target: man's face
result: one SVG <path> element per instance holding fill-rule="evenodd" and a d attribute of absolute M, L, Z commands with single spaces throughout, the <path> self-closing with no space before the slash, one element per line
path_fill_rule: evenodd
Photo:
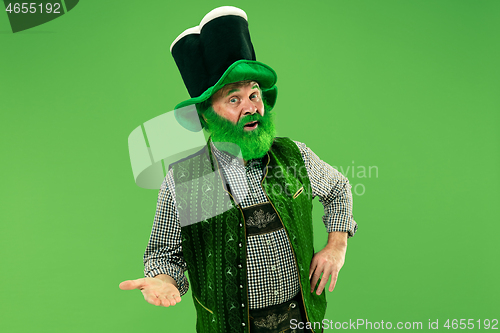
<path fill-rule="evenodd" d="M 269 112 L 265 113 L 264 104 L 258 84 L 255 82 L 243 82 L 231 84 L 218 91 L 212 98 L 212 107 L 202 114 L 206 124 L 207 129 L 211 134 L 212 140 L 217 147 L 234 155 L 238 155 L 240 151 L 244 160 L 249 160 L 262 157 L 267 153 L 273 142 L 275 135 L 272 113 Z"/>
<path fill-rule="evenodd" d="M 236 124 L 244 119 L 244 117 L 258 113 L 262 116 L 264 116 L 264 106 L 259 85 L 255 82 L 249 82 L 243 85 L 231 84 L 226 86 L 215 94 L 212 98 L 212 106 L 215 112 L 220 116 L 225 118 L 234 124 Z M 251 123 L 245 123 L 244 130 L 249 131 L 255 130 L 258 126 L 256 120 Z"/>

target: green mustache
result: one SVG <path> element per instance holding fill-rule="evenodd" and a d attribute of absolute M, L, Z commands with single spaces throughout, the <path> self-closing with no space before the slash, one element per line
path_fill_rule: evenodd
<path fill-rule="evenodd" d="M 259 122 L 259 124 L 265 121 L 265 117 L 262 117 L 259 113 L 255 113 L 255 114 L 247 116 L 244 117 L 240 119 L 236 125 L 235 125 L 237 128 L 242 130 L 246 124 L 250 122 L 257 121 Z"/>
<path fill-rule="evenodd" d="M 231 128 L 232 132 L 243 131 L 245 125 L 250 122 L 257 121 L 259 122 L 259 125 L 269 123 L 272 119 L 271 113 L 267 112 L 263 116 L 257 112 L 252 115 L 245 116 L 242 118 L 235 124 L 224 118 L 215 113 L 215 111 L 211 110 L 205 114 L 209 123 L 208 130 L 213 131 L 219 132 L 221 127 L 226 129 Z"/>
<path fill-rule="evenodd" d="M 270 112 L 265 112 L 263 117 L 257 113 L 242 118 L 235 124 L 217 114 L 212 109 L 205 114 L 207 121 L 207 129 L 211 134 L 212 140 L 216 146 L 220 149 L 236 155 L 232 150 L 224 147 L 223 143 L 230 143 L 234 144 L 241 149 L 241 153 L 244 159 L 247 160 L 263 157 L 271 147 L 275 134 L 273 119 L 273 114 Z M 259 127 L 252 131 L 244 131 L 245 124 L 258 120 Z"/>

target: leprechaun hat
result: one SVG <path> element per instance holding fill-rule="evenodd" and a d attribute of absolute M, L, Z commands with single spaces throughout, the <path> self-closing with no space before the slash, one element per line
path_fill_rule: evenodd
<path fill-rule="evenodd" d="M 217 91 L 225 85 L 239 81 L 252 80 L 259 83 L 268 112 L 274 107 L 277 95 L 277 75 L 271 67 L 257 61 L 249 33 L 247 15 L 243 10 L 230 6 L 223 6 L 210 11 L 202 20 L 199 26 L 187 29 L 177 37 L 171 45 L 170 50 L 191 98 L 178 104 L 174 111 L 177 121 L 186 128 L 192 131 L 200 131 L 201 127 L 194 107 L 187 107 L 207 100 Z"/>

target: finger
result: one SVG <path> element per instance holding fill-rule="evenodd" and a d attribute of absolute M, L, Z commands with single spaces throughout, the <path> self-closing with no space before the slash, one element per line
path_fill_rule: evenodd
<path fill-rule="evenodd" d="M 154 295 L 149 294 L 147 297 L 145 295 L 145 300 L 149 303 L 156 306 L 160 306 L 161 304 L 161 300 L 157 297 Z"/>
<path fill-rule="evenodd" d="M 170 298 L 174 301 L 176 302 L 174 303 L 179 303 L 181 300 L 181 298 L 178 292 L 179 291 L 172 293 L 170 296 Z"/>
<path fill-rule="evenodd" d="M 165 303 L 169 305 L 165 305 L 168 306 L 173 306 L 177 304 L 178 303 L 176 297 L 173 295 L 169 295 L 171 296 L 165 297 Z M 177 297 L 180 301 L 180 297 L 178 296 Z"/>
<path fill-rule="evenodd" d="M 162 296 L 160 297 L 159 298 L 161 302 L 161 305 L 165 307 L 169 307 L 171 305 L 169 299 L 165 298 L 167 297 Z"/>
<path fill-rule="evenodd" d="M 339 274 L 332 274 L 331 279 L 329 290 L 331 293 L 334 290 L 336 283 L 338 275 Z"/>
<path fill-rule="evenodd" d="M 310 280 L 312 275 L 315 270 L 317 266 L 317 262 L 313 257 L 313 259 L 310 266 L 309 279 Z"/>
<path fill-rule="evenodd" d="M 321 281 L 317 289 L 316 294 L 320 296 L 324 289 L 324 288 L 326 285 L 330 276 L 330 274 L 326 272 L 323 272 L 323 277 L 322 275 Z"/>
<path fill-rule="evenodd" d="M 120 283 L 119 288 L 122 290 L 127 290 L 138 289 L 142 288 L 144 283 L 144 279 L 142 277 L 141 279 L 131 280 L 124 281 Z"/>
<path fill-rule="evenodd" d="M 170 305 L 174 306 L 175 305 L 176 305 L 177 302 L 176 301 L 174 297 L 172 296 L 170 299 L 169 297 Z"/>
<path fill-rule="evenodd" d="M 161 305 L 161 300 L 158 295 L 154 292 L 150 290 L 148 290 L 144 289 L 140 291 L 144 294 L 143 295 L 145 300 L 149 303 L 154 305 L 159 306 Z"/>
<path fill-rule="evenodd" d="M 317 283 L 320 278 L 321 274 L 321 271 L 319 269 L 315 269 L 317 270 L 313 273 L 311 283 L 311 293 L 313 292 L 315 287 Z"/>

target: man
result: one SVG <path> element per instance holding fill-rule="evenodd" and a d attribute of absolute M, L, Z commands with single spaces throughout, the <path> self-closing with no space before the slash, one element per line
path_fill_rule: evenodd
<path fill-rule="evenodd" d="M 197 332 L 280 332 L 290 330 L 292 322 L 321 322 L 326 310 L 325 288 L 330 277 L 329 291 L 333 291 L 339 271 L 343 266 L 348 238 L 356 232 L 357 226 L 352 217 L 352 203 L 349 181 L 337 171 L 322 161 L 304 144 L 275 136 L 272 109 L 276 101 L 276 73 L 268 66 L 256 61 L 248 30 L 246 14 L 242 10 L 232 7 L 220 7 L 207 14 L 199 26 L 186 30 L 172 44 L 171 51 L 192 98 L 179 104 L 175 111 L 176 118 L 185 127 L 194 131 L 204 128 L 211 136 L 207 146 L 198 152 L 171 165 L 160 191 L 153 229 L 145 255 L 145 278 L 121 282 L 120 289 L 140 289 L 148 303 L 166 307 L 176 305 L 189 287 L 184 273 L 187 267 L 198 318 Z M 325 208 L 324 220 L 328 233 L 328 242 L 324 249 L 314 254 L 312 234 L 312 199 L 318 195 Z M 304 332 L 319 332 L 318 328 L 308 327 Z"/>

